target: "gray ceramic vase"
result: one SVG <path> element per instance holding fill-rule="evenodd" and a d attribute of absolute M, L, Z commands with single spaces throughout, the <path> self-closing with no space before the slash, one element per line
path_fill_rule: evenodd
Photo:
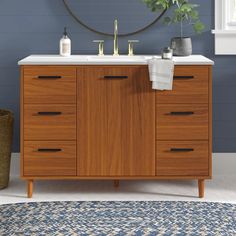
<path fill-rule="evenodd" d="M 173 50 L 173 55 L 176 56 L 190 56 L 192 53 L 192 43 L 191 38 L 187 37 L 176 37 L 171 39 L 171 47 Z"/>

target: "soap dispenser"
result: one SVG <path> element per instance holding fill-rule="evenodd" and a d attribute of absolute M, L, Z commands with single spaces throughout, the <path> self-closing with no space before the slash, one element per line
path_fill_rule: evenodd
<path fill-rule="evenodd" d="M 68 38 L 67 29 L 65 26 L 64 31 L 64 32 L 63 36 L 60 41 L 60 55 L 63 56 L 70 56 L 71 54 L 71 41 L 69 37 Z"/>

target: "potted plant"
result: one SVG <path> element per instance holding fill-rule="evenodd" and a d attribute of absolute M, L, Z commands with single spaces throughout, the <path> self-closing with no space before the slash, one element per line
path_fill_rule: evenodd
<path fill-rule="evenodd" d="M 199 16 L 197 9 L 199 5 L 195 4 L 189 3 L 189 0 L 143 0 L 147 5 L 153 12 L 167 10 L 173 7 L 172 15 L 164 17 L 164 22 L 169 25 L 179 23 L 180 25 L 180 36 L 171 39 L 171 45 L 173 52 L 175 56 L 188 56 L 192 54 L 192 45 L 191 38 L 183 35 L 184 27 L 191 25 L 196 33 L 201 33 L 205 28 L 204 24 L 200 21 Z"/>

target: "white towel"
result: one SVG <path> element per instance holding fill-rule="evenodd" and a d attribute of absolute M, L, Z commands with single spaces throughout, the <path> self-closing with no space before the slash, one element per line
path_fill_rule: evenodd
<path fill-rule="evenodd" d="M 174 66 L 174 62 L 171 60 L 167 60 L 155 58 L 153 58 L 148 61 L 148 65 L 149 71 L 150 81 L 152 81 L 152 88 L 156 90 L 172 90 L 173 84 Z"/>

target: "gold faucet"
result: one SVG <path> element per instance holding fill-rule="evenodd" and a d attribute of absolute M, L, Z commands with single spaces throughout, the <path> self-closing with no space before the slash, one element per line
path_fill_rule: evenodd
<path fill-rule="evenodd" d="M 98 43 L 99 47 L 99 51 L 98 55 L 100 56 L 104 56 L 104 40 L 93 40 L 94 43 Z"/>
<path fill-rule="evenodd" d="M 115 19 L 114 24 L 114 49 L 113 56 L 119 56 L 119 52 L 118 41 L 118 21 L 119 20 Z"/>
<path fill-rule="evenodd" d="M 137 43 L 140 41 L 138 40 L 128 40 L 128 56 L 133 56 L 134 54 L 134 45 L 132 44 Z"/>

